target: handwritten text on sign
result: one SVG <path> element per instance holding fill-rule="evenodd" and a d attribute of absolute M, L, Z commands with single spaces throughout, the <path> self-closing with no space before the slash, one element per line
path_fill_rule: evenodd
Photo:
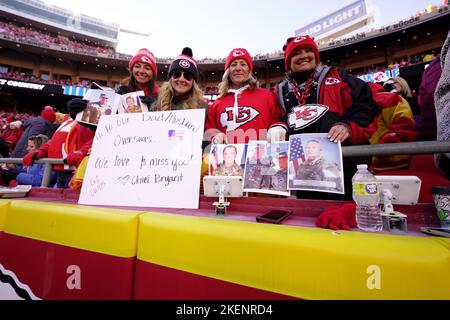
<path fill-rule="evenodd" d="M 205 110 L 181 110 L 174 111 L 126 114 L 101 117 L 97 130 L 84 181 L 79 200 L 80 204 L 175 208 L 198 208 L 201 161 L 201 146 L 203 135 Z"/>

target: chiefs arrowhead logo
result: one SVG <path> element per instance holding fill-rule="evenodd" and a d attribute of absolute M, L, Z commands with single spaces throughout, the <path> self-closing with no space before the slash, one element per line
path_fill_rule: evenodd
<path fill-rule="evenodd" d="M 294 39 L 294 43 L 298 43 L 305 40 L 307 38 L 304 36 L 300 36 Z"/>
<path fill-rule="evenodd" d="M 142 56 L 141 59 L 142 62 L 150 64 L 151 62 L 149 58 L 145 56 Z"/>
<path fill-rule="evenodd" d="M 375 73 L 373 77 L 375 81 L 375 82 L 379 82 L 386 81 L 387 79 L 387 77 L 385 73 L 381 72 L 376 72 L 378 73 Z"/>
<path fill-rule="evenodd" d="M 235 57 L 244 56 L 245 54 L 243 51 L 239 50 L 235 50 L 232 55 L 234 56 L 232 57 Z"/>
<path fill-rule="evenodd" d="M 319 104 L 308 104 L 310 105 L 298 106 L 293 108 L 291 113 L 288 116 L 288 125 L 295 130 L 299 130 L 308 126 L 314 123 L 322 117 L 329 109 L 327 106 Z"/>
<path fill-rule="evenodd" d="M 340 83 L 340 80 L 339 80 L 335 78 L 329 77 L 331 78 L 326 78 L 325 83 L 325 85 L 329 86 L 332 85 L 336 85 Z"/>
<path fill-rule="evenodd" d="M 228 131 L 234 130 L 251 121 L 255 119 L 259 114 L 257 110 L 251 107 L 238 107 L 238 113 L 237 118 L 233 122 L 234 117 L 233 112 L 233 107 L 228 107 L 220 116 L 220 121 L 222 126 L 227 128 L 227 132 Z"/>
<path fill-rule="evenodd" d="M 179 63 L 180 67 L 185 68 L 189 68 L 190 66 L 190 62 L 186 60 L 181 60 Z"/>

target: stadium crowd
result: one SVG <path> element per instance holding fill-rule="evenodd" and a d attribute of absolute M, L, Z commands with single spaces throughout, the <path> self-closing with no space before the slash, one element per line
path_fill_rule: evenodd
<path fill-rule="evenodd" d="M 130 60 L 132 55 L 117 52 L 114 48 L 76 40 L 74 36 L 72 40 L 64 36 L 41 30 L 15 22 L 0 20 L 0 36 L 6 39 L 18 42 L 39 46 L 43 46 L 58 50 L 94 56 L 100 56 L 122 60 Z M 277 50 L 271 53 L 260 53 L 252 56 L 252 60 L 261 60 L 283 56 L 283 50 Z M 205 57 L 197 60 L 197 63 L 211 64 L 218 63 L 226 63 L 226 58 L 211 58 Z M 449 6 L 443 5 L 439 7 L 433 6 L 417 13 L 413 18 L 419 17 L 427 13 L 433 12 L 437 10 L 442 10 Z M 174 59 L 168 56 L 167 58 L 156 58 L 157 63 L 169 63 Z M 365 33 L 358 34 L 342 38 L 342 41 L 355 39 L 362 37 Z M 331 39 L 327 42 L 319 41 L 319 45 L 333 45 L 337 40 Z M 377 30 L 383 30 L 402 22 L 400 21 Z"/>

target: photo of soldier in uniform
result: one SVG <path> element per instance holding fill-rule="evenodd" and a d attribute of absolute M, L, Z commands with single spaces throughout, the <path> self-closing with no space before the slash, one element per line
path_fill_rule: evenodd
<path fill-rule="evenodd" d="M 264 141 L 250 141 L 248 147 L 247 157 L 245 165 L 244 184 L 244 192 L 254 192 L 286 196 L 291 195 L 287 188 L 288 168 L 288 142 L 269 143 Z"/>
<path fill-rule="evenodd" d="M 119 108 L 119 113 L 135 113 L 148 112 L 148 107 L 141 101 L 140 96 L 141 96 L 145 95 L 143 91 L 139 91 L 135 92 L 132 92 L 121 96 L 121 104 Z"/>
<path fill-rule="evenodd" d="M 290 137 L 289 157 L 289 190 L 302 190 L 337 193 L 342 194 L 344 193 L 342 157 L 341 145 L 329 141 L 326 133 L 322 134 L 304 134 L 294 135 Z"/>
<path fill-rule="evenodd" d="M 244 168 L 246 153 L 246 144 L 230 144 L 228 145 L 214 145 L 211 149 L 210 155 L 210 159 L 209 174 L 215 176 L 239 176 L 243 177 L 244 173 Z"/>
<path fill-rule="evenodd" d="M 83 123 L 87 123 L 93 125 L 98 125 L 99 119 L 103 116 L 108 115 L 115 114 L 117 109 L 117 103 L 119 95 L 118 95 L 113 91 L 107 90 L 89 89 L 83 98 L 83 99 L 88 100 L 87 107 L 77 115 L 76 120 Z"/>

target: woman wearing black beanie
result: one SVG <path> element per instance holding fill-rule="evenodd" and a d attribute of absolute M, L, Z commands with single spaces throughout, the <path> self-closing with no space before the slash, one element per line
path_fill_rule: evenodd
<path fill-rule="evenodd" d="M 208 108 L 208 104 L 203 99 L 203 93 L 197 84 L 198 78 L 197 62 L 193 58 L 192 50 L 186 46 L 182 52 L 172 63 L 169 69 L 169 80 L 163 84 L 158 93 L 157 100 L 152 106 L 150 111 L 160 111 L 175 110 Z"/>

